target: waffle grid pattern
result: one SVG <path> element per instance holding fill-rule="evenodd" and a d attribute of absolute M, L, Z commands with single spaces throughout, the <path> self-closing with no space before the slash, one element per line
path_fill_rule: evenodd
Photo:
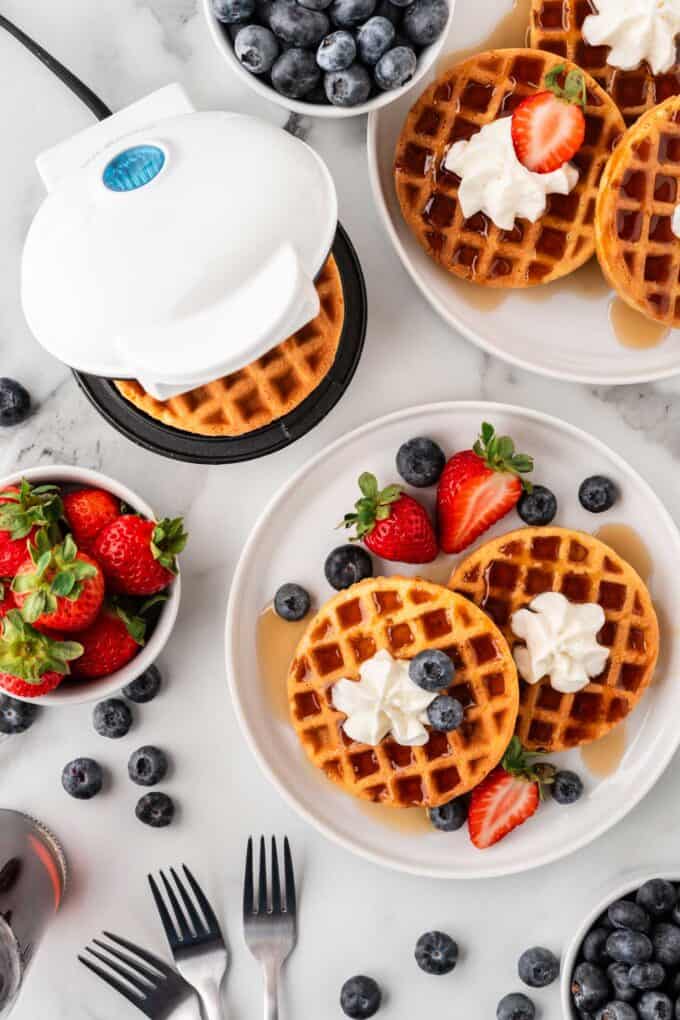
<path fill-rule="evenodd" d="M 624 137 L 606 169 L 598 199 L 596 222 L 596 238 L 598 257 L 609 280 L 625 301 L 647 316 L 673 327 L 680 326 L 680 242 L 672 230 L 672 220 L 680 192 L 680 97 L 674 97 L 641 118 Z"/>
<path fill-rule="evenodd" d="M 318 317 L 279 345 L 243 369 L 166 401 L 159 401 L 149 395 L 137 381 L 116 381 L 120 393 L 138 408 L 155 419 L 180 430 L 207 436 L 239 436 L 265 426 L 293 410 L 317 387 L 333 366 L 341 336 L 344 319 L 344 300 L 340 275 L 335 260 L 331 255 L 316 282 L 321 308 Z"/>
<path fill-rule="evenodd" d="M 582 34 L 582 26 L 586 18 L 597 11 L 591 0 L 533 0 L 531 16 L 530 35 L 531 46 L 573 61 L 589 73 L 613 99 L 621 111 L 627 125 L 632 124 L 649 109 L 671 97 L 680 93 L 680 71 L 677 67 L 665 74 L 653 75 L 646 62 L 636 69 L 624 71 L 606 64 L 610 49 L 607 45 L 594 47 L 586 43 Z"/>
<path fill-rule="evenodd" d="M 450 587 L 482 607 L 497 623 L 511 647 L 519 643 L 510 628 L 510 616 L 544 591 L 562 592 L 571 602 L 599 602 L 605 613 L 605 623 L 597 639 L 611 651 L 604 673 L 577 694 L 561 694 L 551 688 L 548 677 L 531 686 L 520 679 L 520 703 L 517 732 L 524 746 L 532 750 L 559 751 L 598 739 L 630 713 L 651 681 L 658 655 L 659 637 L 656 615 L 647 589 L 634 570 L 610 548 L 590 535 L 558 528 L 525 528 L 485 544 L 458 565 L 450 579 Z"/>
<path fill-rule="evenodd" d="M 549 195 L 547 212 L 535 223 L 517 219 L 512 231 L 503 231 L 481 212 L 466 220 L 457 201 L 459 178 L 442 166 L 451 145 L 470 138 L 485 125 L 512 113 L 521 101 L 541 88 L 546 72 L 561 62 L 554 55 L 523 49 L 493 50 L 467 59 L 433 83 L 411 109 L 398 142 L 395 163 L 395 186 L 404 218 L 428 254 L 450 272 L 480 284 L 502 288 L 521 288 L 547 283 L 572 272 L 590 258 L 594 251 L 595 202 L 600 178 L 607 158 L 625 127 L 617 109 L 594 81 L 588 81 L 585 142 L 572 161 L 580 171 L 580 180 L 569 196 Z"/>
<path fill-rule="evenodd" d="M 292 721 L 308 757 L 327 777 L 357 797 L 395 807 L 437 806 L 463 794 L 479 783 L 500 760 L 512 736 L 518 709 L 518 686 L 515 665 L 500 632 L 485 614 L 446 588 L 417 579 L 393 577 L 366 579 L 331 599 L 312 620 L 298 648 L 289 672 L 288 691 Z M 457 669 L 450 692 L 465 706 L 465 721 L 459 729 L 449 734 L 433 731 L 424 747 L 405 748 L 387 737 L 378 748 L 352 742 L 341 728 L 345 717 L 332 705 L 332 687 L 340 678 L 358 679 L 359 664 L 385 648 L 396 658 L 410 659 L 425 648 L 440 648 L 451 656 Z"/>

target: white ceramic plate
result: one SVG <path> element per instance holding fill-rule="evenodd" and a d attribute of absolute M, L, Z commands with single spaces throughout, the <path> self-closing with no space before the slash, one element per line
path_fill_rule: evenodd
<path fill-rule="evenodd" d="M 608 288 L 595 259 L 580 271 L 556 283 L 519 292 L 503 294 L 453 277 L 428 257 L 402 219 L 393 184 L 392 167 L 397 139 L 409 108 L 434 77 L 431 71 L 416 89 L 385 108 L 370 114 L 368 124 L 368 156 L 371 185 L 379 214 L 403 264 L 427 300 L 446 322 L 481 348 L 516 365 L 541 374 L 574 381 L 603 384 L 626 384 L 661 379 L 680 372 L 680 330 L 672 331 L 663 341 L 643 350 L 623 345 L 612 322 L 624 319 L 624 328 L 618 327 L 618 334 L 629 343 L 631 333 L 640 338 L 650 330 L 642 316 L 636 316 Z M 528 22 L 530 0 L 458 0 L 440 69 L 455 63 L 455 53 L 465 55 L 493 47 L 522 46 Z"/>
<path fill-rule="evenodd" d="M 264 771 L 295 808 L 326 835 L 375 862 L 409 872 L 438 877 L 477 878 L 517 873 L 553 861 L 589 843 L 629 812 L 660 776 L 679 742 L 680 683 L 674 682 L 680 668 L 680 646 L 672 647 L 668 620 L 680 600 L 680 537 L 669 515 L 647 484 L 617 455 L 581 430 L 539 413 L 503 405 L 468 402 L 439 404 L 405 410 L 369 424 L 340 439 L 291 478 L 262 514 L 244 549 L 231 589 L 226 628 L 227 669 L 234 703 L 249 744 Z M 471 445 L 483 420 L 488 420 L 536 459 L 536 479 L 551 487 L 559 500 L 558 524 L 592 532 L 608 522 L 635 527 L 653 561 L 651 592 L 660 612 L 664 637 L 658 680 L 626 723 L 626 754 L 617 771 L 602 781 L 588 776 L 578 750 L 552 758 L 575 767 L 586 779 L 586 795 L 570 809 L 547 802 L 532 820 L 494 847 L 480 853 L 469 841 L 466 833 L 411 832 L 389 823 L 396 809 L 370 807 L 341 792 L 308 762 L 287 719 L 272 712 L 271 695 L 258 670 L 256 643 L 257 618 L 282 582 L 293 580 L 307 587 L 318 606 L 333 594 L 324 577 L 323 564 L 329 551 L 344 540 L 334 527 L 356 499 L 357 477 L 362 470 L 374 471 L 384 485 L 397 478 L 394 462 L 400 444 L 415 435 L 432 436 L 448 454 Z M 615 508 L 598 518 L 582 509 L 576 497 L 580 481 L 589 474 L 604 473 L 619 483 L 622 495 Z M 442 556 L 433 564 L 411 571 L 444 583 L 456 557 Z M 514 511 L 486 535 L 492 537 L 522 525 Z M 376 573 L 400 573 L 409 568 L 376 562 Z"/>

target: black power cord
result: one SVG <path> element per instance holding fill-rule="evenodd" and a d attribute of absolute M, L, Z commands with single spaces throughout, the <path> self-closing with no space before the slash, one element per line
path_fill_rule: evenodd
<path fill-rule="evenodd" d="M 66 85 L 91 111 L 98 120 L 103 120 L 112 115 L 112 110 L 86 85 L 67 68 L 30 37 L 3 15 L 0 13 L 0 26 L 16 39 Z"/>

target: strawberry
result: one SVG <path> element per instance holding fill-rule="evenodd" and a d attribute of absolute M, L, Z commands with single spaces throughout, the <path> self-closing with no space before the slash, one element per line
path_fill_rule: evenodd
<path fill-rule="evenodd" d="M 468 818 L 468 824 L 471 841 L 478 849 L 486 849 L 499 841 L 530 818 L 536 811 L 543 796 L 543 785 L 552 782 L 556 770 L 548 763 L 534 764 L 534 756 L 526 753 L 517 737 L 513 737 L 500 766 L 493 770 L 472 792 Z"/>
<path fill-rule="evenodd" d="M 120 515 L 120 502 L 110 493 L 104 490 L 91 488 L 84 488 L 63 495 L 64 515 L 78 547 L 85 552 L 92 552 L 95 539 L 101 530 Z"/>
<path fill-rule="evenodd" d="M 32 486 L 23 478 L 18 486 L 9 486 L 0 493 L 0 577 L 13 577 L 27 556 L 27 541 L 32 541 L 38 529 L 45 526 L 55 528 L 62 513 L 62 506 L 57 487 L 53 485 Z"/>
<path fill-rule="evenodd" d="M 141 617 L 130 614 L 123 606 L 116 602 L 106 604 L 97 618 L 86 630 L 79 632 L 78 639 L 85 651 L 74 664 L 73 671 L 78 678 L 92 679 L 107 676 L 122 668 L 135 656 L 144 642 L 146 623 Z"/>
<path fill-rule="evenodd" d="M 354 540 L 361 540 L 371 552 L 387 560 L 413 564 L 428 563 L 435 559 L 438 553 L 437 540 L 427 512 L 419 502 L 404 493 L 399 485 L 391 485 L 380 491 L 375 476 L 364 472 L 359 479 L 359 487 L 362 495 L 355 505 L 355 513 L 346 514 L 340 526 L 357 528 Z"/>
<path fill-rule="evenodd" d="M 11 610 L 3 619 L 0 634 L 0 686 L 11 695 L 28 698 L 40 696 L 56 688 L 70 671 L 69 662 L 82 655 L 83 647 L 76 642 L 63 640 L 61 635 L 55 634 L 51 637 L 41 633 L 24 620 L 18 610 Z"/>
<path fill-rule="evenodd" d="M 110 589 L 119 593 L 144 596 L 153 595 L 168 586 L 178 571 L 176 557 L 184 548 L 188 537 L 183 528 L 183 518 L 165 519 L 159 522 L 147 520 L 137 515 L 120 515 L 100 532 L 95 542 L 95 555 L 101 564 Z"/>
<path fill-rule="evenodd" d="M 0 622 L 7 614 L 7 613 L 16 608 L 16 605 L 11 587 L 11 586 L 0 580 Z"/>
<path fill-rule="evenodd" d="M 467 547 L 515 506 L 524 490 L 531 492 L 531 485 L 519 476 L 533 470 L 533 459 L 527 455 L 516 453 L 513 441 L 507 436 L 496 437 L 494 427 L 485 422 L 481 428 L 481 433 L 472 450 L 459 451 L 448 461 L 440 478 L 437 496 L 437 507 L 440 546 L 445 553 L 458 553 Z"/>
<path fill-rule="evenodd" d="M 575 68 L 565 74 L 565 65 L 560 64 L 545 75 L 546 90 L 527 97 L 515 110 L 512 117 L 511 132 L 517 158 L 528 170 L 542 174 L 550 173 L 560 168 L 576 154 L 584 142 L 586 126 L 584 111 L 587 99 L 585 78 L 582 72 Z"/>
<path fill-rule="evenodd" d="M 37 534 L 35 543 L 29 543 L 29 557 L 18 570 L 12 585 L 15 600 L 25 620 L 40 630 L 44 628 L 70 632 L 84 629 L 92 623 L 98 614 L 104 599 L 104 576 L 98 564 L 87 554 L 79 551 L 71 535 L 67 535 L 63 543 L 52 545 L 46 531 L 42 528 Z"/>

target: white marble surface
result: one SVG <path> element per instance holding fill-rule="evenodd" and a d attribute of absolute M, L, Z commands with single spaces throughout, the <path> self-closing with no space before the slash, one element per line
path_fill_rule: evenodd
<path fill-rule="evenodd" d="M 337 996 L 343 979 L 359 971 L 374 973 L 388 991 L 384 1020 L 416 1015 L 493 1017 L 499 995 L 516 988 L 516 958 L 522 949 L 539 942 L 558 950 L 595 895 L 625 869 L 671 863 L 680 824 L 675 798 L 680 774 L 678 759 L 643 803 L 601 841 L 555 867 L 485 884 L 438 883 L 381 871 L 321 839 L 284 806 L 257 771 L 237 728 L 226 690 L 222 651 L 223 618 L 229 581 L 243 541 L 260 506 L 297 466 L 339 434 L 385 412 L 428 400 L 480 397 L 537 407 L 586 428 L 627 456 L 680 518 L 680 381 L 618 389 L 585 388 L 536 378 L 491 360 L 443 326 L 416 291 L 388 244 L 370 202 L 365 161 L 364 122 L 301 122 L 300 127 L 327 160 L 338 184 L 341 217 L 358 250 L 367 278 L 370 312 L 366 351 L 350 393 L 315 432 L 284 452 L 248 465 L 209 468 L 172 464 L 137 448 L 111 430 L 80 394 L 66 369 L 43 353 L 28 333 L 18 301 L 19 258 L 24 235 L 42 194 L 32 161 L 39 151 L 90 122 L 89 113 L 10 38 L 0 33 L 0 121 L 2 128 L 2 176 L 0 184 L 0 373 L 21 378 L 36 399 L 37 411 L 26 425 L 0 435 L 0 476 L 19 466 L 62 461 L 96 467 L 117 476 L 165 512 L 184 513 L 192 536 L 184 561 L 185 589 L 179 624 L 162 660 L 167 685 L 162 698 L 140 710 L 134 730 L 120 743 L 105 742 L 92 731 L 88 706 L 44 716 L 31 732 L 0 747 L 0 804 L 33 812 L 62 835 L 73 870 L 72 892 L 39 955 L 15 1013 L 16 1020 L 123 1020 L 136 1014 L 75 963 L 76 952 L 104 925 L 163 951 L 163 941 L 143 879 L 148 869 L 183 860 L 193 867 L 222 911 L 233 954 L 226 995 L 230 1018 L 249 1020 L 261 1014 L 259 972 L 241 942 L 239 912 L 242 849 L 248 832 L 287 831 L 294 842 L 303 892 L 300 944 L 287 969 L 285 998 L 289 1017 L 340 1016 Z M 236 108 L 282 121 L 282 111 L 256 99 L 231 75 L 214 50 L 195 0 L 5 0 L 1 8 L 76 71 L 115 109 L 173 79 L 184 83 L 199 107 Z M 182 807 L 177 825 L 160 833 L 142 828 L 132 815 L 137 792 L 124 775 L 127 753 L 142 742 L 156 742 L 172 751 L 175 769 L 167 786 Z M 462 963 L 449 979 L 426 978 L 412 963 L 412 947 L 420 932 L 437 927 L 450 931 L 463 947 Z M 86 805 L 69 800 L 59 786 L 62 763 L 78 754 L 92 754 L 111 770 L 107 793 Z M 560 1017 L 557 990 L 536 994 L 544 1020 Z"/>

